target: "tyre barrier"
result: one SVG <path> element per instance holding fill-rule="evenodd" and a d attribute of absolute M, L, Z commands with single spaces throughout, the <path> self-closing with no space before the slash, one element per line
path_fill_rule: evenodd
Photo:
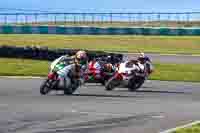
<path fill-rule="evenodd" d="M 80 49 L 50 49 L 47 47 L 33 46 L 29 46 L 21 47 L 2 45 L 4 46 L 0 46 L 0 57 L 15 58 L 36 59 L 34 60 L 45 60 L 52 61 L 57 58 L 63 55 L 66 55 L 71 56 L 75 54 L 78 50 L 82 50 Z M 94 51 L 84 50 L 87 52 L 89 59 L 90 60 L 94 58 L 102 57 L 111 56 L 111 60 L 114 62 L 118 62 L 122 60 L 123 56 L 122 54 L 118 54 L 105 52 L 101 51 Z"/>

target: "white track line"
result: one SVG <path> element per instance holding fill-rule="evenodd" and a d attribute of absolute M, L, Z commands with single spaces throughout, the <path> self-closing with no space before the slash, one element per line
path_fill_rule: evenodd
<path fill-rule="evenodd" d="M 168 129 L 164 131 L 160 132 L 161 133 L 171 133 L 176 130 L 183 128 L 185 128 L 190 127 L 196 124 L 200 123 L 200 121 L 194 121 L 194 122 L 180 126 L 174 128 Z"/>

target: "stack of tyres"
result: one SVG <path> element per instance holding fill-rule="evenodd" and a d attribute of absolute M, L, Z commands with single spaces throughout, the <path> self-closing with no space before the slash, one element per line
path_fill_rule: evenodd
<path fill-rule="evenodd" d="M 0 46 L 0 57 L 6 57 L 19 58 L 36 59 L 43 60 L 47 60 L 51 61 L 63 55 L 67 55 L 71 56 L 75 54 L 79 49 L 48 49 L 48 47 L 32 46 L 19 47 L 13 46 L 9 46 L 3 45 L 5 46 Z M 86 50 L 86 51 L 88 54 L 89 60 L 90 60 L 94 58 L 105 57 L 109 55 L 113 58 L 112 59 L 113 63 L 118 62 L 121 60 L 122 60 L 122 54 L 118 54 L 108 53 L 100 51 L 92 51 Z"/>

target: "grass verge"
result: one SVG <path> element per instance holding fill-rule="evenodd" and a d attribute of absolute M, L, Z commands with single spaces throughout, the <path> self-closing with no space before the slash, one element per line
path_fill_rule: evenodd
<path fill-rule="evenodd" d="M 0 34 L 0 45 L 10 45 L 21 46 L 34 45 L 47 46 L 50 48 L 69 48 L 95 50 L 109 51 L 132 52 L 138 52 L 138 49 L 145 52 L 159 53 L 174 54 L 200 54 L 200 39 L 199 37 L 191 36 L 148 36 L 118 35 L 64 35 L 41 35 L 33 34 L 35 35 L 29 34 L 31 35 L 25 34 L 21 35 L 17 34 L 12 34 L 6 35 L 4 34 Z"/>
<path fill-rule="evenodd" d="M 200 133 L 200 123 L 199 123 L 197 124 L 196 124 L 190 127 L 178 129 L 177 130 L 172 132 L 173 133 Z"/>
<path fill-rule="evenodd" d="M 2 58 L 1 58 L 0 59 L 0 64 L 1 68 L 0 71 L 0 75 L 5 76 L 46 76 L 48 72 L 48 67 L 49 69 L 50 62 L 46 61 L 42 61 L 25 59 Z M 194 64 L 196 65 L 190 64 L 165 64 L 155 63 L 155 71 L 150 77 L 150 79 L 155 80 L 159 80 L 178 81 L 188 81 L 199 82 L 200 80 L 200 64 Z"/>

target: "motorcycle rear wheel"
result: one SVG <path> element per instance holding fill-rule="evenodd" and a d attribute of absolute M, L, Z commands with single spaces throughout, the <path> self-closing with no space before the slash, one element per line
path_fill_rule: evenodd
<path fill-rule="evenodd" d="M 105 87 L 107 91 L 111 91 L 112 90 L 117 86 L 118 86 L 119 83 L 116 82 L 120 82 L 116 79 L 114 78 L 116 77 L 113 77 L 111 78 L 106 82 Z"/>

